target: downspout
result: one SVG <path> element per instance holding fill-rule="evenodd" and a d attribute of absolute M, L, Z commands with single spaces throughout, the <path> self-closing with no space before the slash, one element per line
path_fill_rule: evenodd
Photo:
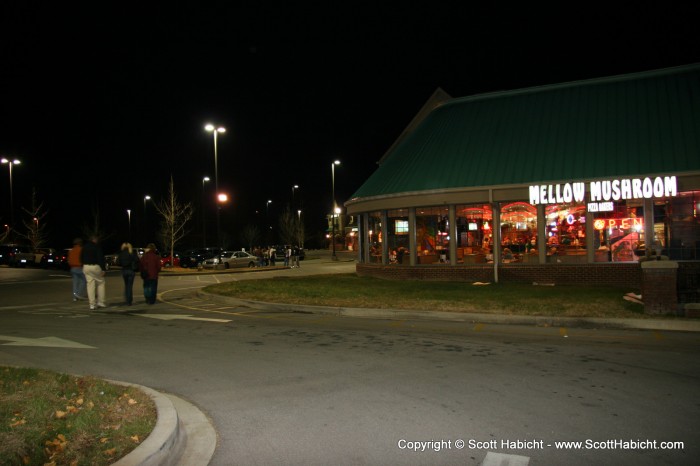
<path fill-rule="evenodd" d="M 498 272 L 498 264 L 500 260 L 500 207 L 499 203 L 493 201 L 493 190 L 489 188 L 489 201 L 492 207 L 492 229 L 493 233 L 492 250 L 494 273 L 494 281 L 497 285 L 499 281 Z"/>

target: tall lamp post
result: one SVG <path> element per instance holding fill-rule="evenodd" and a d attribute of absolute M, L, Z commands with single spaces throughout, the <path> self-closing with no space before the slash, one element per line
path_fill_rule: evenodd
<path fill-rule="evenodd" d="M 147 244 L 149 235 L 148 233 L 147 214 L 147 202 L 152 199 L 150 195 L 146 194 L 143 199 L 143 226 L 142 230 L 143 240 L 144 240 L 142 244 Z"/>
<path fill-rule="evenodd" d="M 3 164 L 8 164 L 9 168 L 9 173 L 10 195 L 10 202 L 11 206 L 10 207 L 11 219 L 8 231 L 11 231 L 14 227 L 14 213 L 13 190 L 13 182 L 12 169 L 13 165 L 17 165 L 21 163 L 18 159 L 11 160 L 3 157 L 0 161 Z"/>
<path fill-rule="evenodd" d="M 131 240 L 131 211 L 132 210 L 128 209 L 125 211 L 127 212 L 128 220 L 128 235 L 127 237 L 130 242 Z"/>
<path fill-rule="evenodd" d="M 273 239 L 270 237 L 271 233 L 270 230 L 272 230 L 272 227 L 270 223 L 269 214 L 269 206 L 272 202 L 272 200 L 267 200 L 266 205 L 266 212 L 267 232 L 268 230 L 267 236 L 268 234 L 267 239 L 271 241 Z"/>
<path fill-rule="evenodd" d="M 205 198 L 206 200 L 205 191 L 205 183 L 210 181 L 210 178 L 208 176 L 204 176 L 202 180 L 202 223 L 203 243 L 203 247 L 207 247 L 206 240 L 206 231 Z"/>
<path fill-rule="evenodd" d="M 298 185 L 293 185 L 292 188 L 292 202 L 291 206 L 292 208 L 294 207 L 295 199 L 295 191 L 300 188 L 299 187 Z"/>
<path fill-rule="evenodd" d="M 332 170 L 332 197 L 333 205 L 331 221 L 332 221 L 332 235 L 331 239 L 332 245 L 332 253 L 331 260 L 337 260 L 335 244 L 335 217 L 337 214 L 336 210 L 338 210 L 335 197 L 335 166 L 341 163 L 338 159 L 331 164 Z"/>
<path fill-rule="evenodd" d="M 211 124 L 207 124 L 205 127 L 206 131 L 213 133 L 214 141 L 215 184 L 216 195 L 219 196 L 218 171 L 218 151 L 217 142 L 218 134 L 227 132 L 225 128 L 221 126 L 217 127 Z M 221 247 L 220 234 L 220 208 L 221 202 L 217 202 L 216 208 L 217 234 L 217 246 Z"/>

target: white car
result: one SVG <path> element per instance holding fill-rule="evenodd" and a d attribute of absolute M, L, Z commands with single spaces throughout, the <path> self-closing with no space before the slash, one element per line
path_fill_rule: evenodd
<path fill-rule="evenodd" d="M 247 267 L 251 268 L 256 266 L 257 258 L 245 251 L 225 251 L 218 256 L 205 260 L 202 264 L 204 268 L 218 268 L 222 267 L 226 269 L 238 267 Z"/>

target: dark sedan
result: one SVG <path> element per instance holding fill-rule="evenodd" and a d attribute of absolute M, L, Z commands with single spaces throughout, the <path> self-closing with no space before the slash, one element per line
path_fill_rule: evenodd
<path fill-rule="evenodd" d="M 41 268 L 57 268 L 66 270 L 69 268 L 68 259 L 68 254 L 71 249 L 65 249 L 61 251 L 57 251 L 53 250 L 45 254 L 41 257 L 40 264 Z"/>
<path fill-rule="evenodd" d="M 180 266 L 184 268 L 194 267 L 198 267 L 207 259 L 218 256 L 222 252 L 220 247 L 206 247 L 188 251 L 180 257 Z"/>

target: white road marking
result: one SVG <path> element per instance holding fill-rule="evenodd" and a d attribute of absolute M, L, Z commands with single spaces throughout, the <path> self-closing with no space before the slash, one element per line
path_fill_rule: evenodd
<path fill-rule="evenodd" d="M 3 343 L 2 346 L 23 346 L 44 347 L 67 348 L 95 349 L 95 347 L 55 337 L 32 338 L 28 338 L 13 336 L 8 336 L 0 335 L 0 340 L 9 341 L 11 343 Z"/>
<path fill-rule="evenodd" d="M 222 319 L 206 318 L 194 317 L 190 315 L 164 314 L 133 314 L 142 317 L 152 318 L 162 320 L 182 320 L 203 321 L 224 323 L 231 322 L 231 320 Z"/>

